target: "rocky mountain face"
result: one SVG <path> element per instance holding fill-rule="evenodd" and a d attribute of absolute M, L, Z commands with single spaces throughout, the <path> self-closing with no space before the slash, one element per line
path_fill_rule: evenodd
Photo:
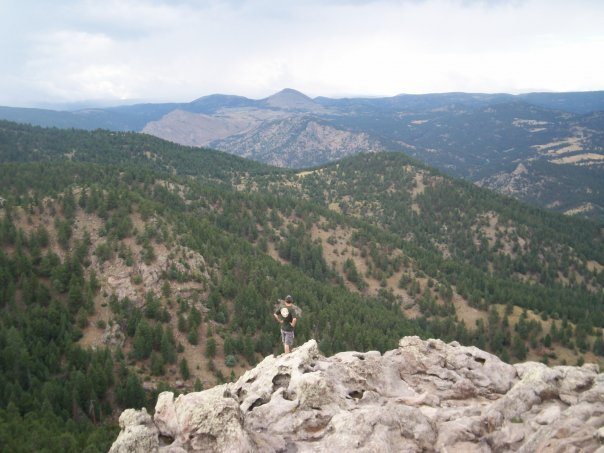
<path fill-rule="evenodd" d="M 153 417 L 144 410 L 127 409 L 120 417 L 121 431 L 110 452 L 195 451 L 233 452 L 322 451 L 416 451 L 465 452 L 601 451 L 604 438 L 604 378 L 595 365 L 548 367 L 542 363 L 530 362 L 510 365 L 477 348 L 435 340 L 423 341 L 417 337 L 406 337 L 400 340 L 398 348 L 387 352 L 343 352 L 330 357 L 323 357 L 312 339 L 287 355 L 269 356 L 235 382 L 176 397 L 171 391 L 159 394 Z"/>
<path fill-rule="evenodd" d="M 379 140 L 362 131 L 357 132 L 344 128 L 335 127 L 322 116 L 330 111 L 298 91 L 286 89 L 251 106 L 237 104 L 233 106 L 226 105 L 210 113 L 202 113 L 180 109 L 172 111 L 155 121 L 150 122 L 143 128 L 143 132 L 181 144 L 193 146 L 207 146 L 237 155 L 281 167 L 299 168 L 323 164 L 357 153 L 383 151 L 387 149 Z M 197 110 L 208 110 L 202 107 L 206 103 L 203 99 L 198 101 Z"/>
<path fill-rule="evenodd" d="M 289 117 L 263 124 L 247 134 L 240 134 L 212 142 L 210 146 L 241 156 L 266 162 L 276 166 L 298 168 L 319 165 L 325 162 L 337 160 L 350 155 L 362 152 L 373 152 L 384 151 L 385 147 L 377 140 L 362 132 L 353 132 L 336 128 L 325 122 L 311 117 L 299 116 L 289 116 Z"/>
<path fill-rule="evenodd" d="M 209 115 L 201 113 L 190 112 L 179 109 L 167 114 L 157 121 L 150 122 L 144 127 L 143 132 L 174 142 L 191 146 L 209 146 L 214 142 L 233 136 L 237 136 L 256 129 L 265 121 L 285 116 L 277 114 L 267 113 L 245 109 L 234 109 L 221 115 Z"/>

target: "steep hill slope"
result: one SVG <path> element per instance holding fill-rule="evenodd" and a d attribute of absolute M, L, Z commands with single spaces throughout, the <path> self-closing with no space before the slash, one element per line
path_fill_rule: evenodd
<path fill-rule="evenodd" d="M 335 164 L 300 172 L 270 167 L 216 151 L 180 146 L 146 135 L 100 131 L 89 132 L 39 128 L 2 122 L 0 128 L 0 360 L 0 420 L 28 427 L 17 432 L 37 432 L 44 423 L 52 425 L 52 434 L 11 438 L 35 449 L 47 448 L 69 431 L 69 440 L 82 450 L 97 436 L 110 439 L 115 409 L 145 405 L 166 387 L 189 390 L 234 380 L 262 357 L 278 350 L 278 326 L 270 315 L 278 298 L 291 293 L 304 314 L 296 335 L 300 343 L 314 337 L 325 354 L 354 349 L 383 351 L 395 347 L 396 339 L 406 335 L 441 338 L 481 346 L 513 362 L 529 357 L 557 364 L 599 360 L 604 351 L 602 229 L 595 223 L 547 213 L 449 178 L 400 154 L 358 155 Z M 106 436 L 97 429 L 100 421 L 109 423 Z"/>
<path fill-rule="evenodd" d="M 197 388 L 231 379 L 276 347 L 277 326 L 269 315 L 276 300 L 291 291 L 304 302 L 306 324 L 297 331 L 300 338 L 308 338 L 314 329 L 320 329 L 327 335 L 334 330 L 319 313 L 344 311 L 351 329 L 338 335 L 341 344 L 363 342 L 382 349 L 400 334 L 418 331 L 390 304 L 377 298 L 361 297 L 330 283 L 324 268 L 316 267 L 316 279 L 296 267 L 284 266 L 261 252 L 257 244 L 259 223 L 284 221 L 291 213 L 292 201 L 238 194 L 234 189 L 252 175 L 265 175 L 277 170 L 220 153 L 180 147 L 145 135 L 49 130 L 4 123 L 0 129 L 0 333 L 0 421 L 12 429 L 0 432 L 0 443 L 30 450 L 99 448 L 105 450 L 113 433 L 114 408 L 145 404 L 158 391 L 167 386 Z M 365 326 L 366 339 L 358 335 L 362 321 L 371 317 L 374 327 Z"/>
<path fill-rule="evenodd" d="M 282 167 L 297 168 L 320 164 L 363 152 L 376 152 L 385 150 L 384 146 L 377 140 L 372 138 L 364 132 L 352 132 L 334 127 L 328 122 L 308 116 L 292 116 L 260 124 L 252 131 L 216 140 L 210 143 L 214 147 L 241 156 Z"/>

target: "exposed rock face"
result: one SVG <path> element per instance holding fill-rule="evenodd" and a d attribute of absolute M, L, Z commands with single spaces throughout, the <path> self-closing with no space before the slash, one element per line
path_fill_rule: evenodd
<path fill-rule="evenodd" d="M 112 325 L 107 325 L 103 334 L 102 339 L 102 343 L 112 348 L 121 347 L 124 345 L 125 340 L 125 336 L 121 329 L 120 324 L 116 324 Z"/>
<path fill-rule="evenodd" d="M 287 355 L 267 357 L 255 368 L 245 373 L 238 381 L 201 392 L 182 395 L 175 399 L 172 393 L 164 392 L 158 398 L 153 427 L 148 427 L 146 412 L 139 413 L 144 422 L 126 423 L 122 419 L 132 419 L 132 410 L 125 411 L 120 420 L 122 430 L 111 451 L 152 451 L 142 445 L 151 446 L 149 438 L 156 428 L 157 446 L 160 434 L 172 443 L 158 447 L 160 451 L 270 452 L 285 451 L 311 452 L 322 451 L 440 451 L 444 452 L 501 451 L 595 451 L 601 448 L 604 437 L 604 374 L 599 374 L 595 366 L 549 368 L 543 364 L 530 362 L 512 366 L 479 349 L 435 340 L 423 341 L 417 337 L 406 337 L 400 341 L 398 349 L 381 354 L 377 352 L 343 352 L 328 358 L 321 356 L 313 339 Z M 140 431 L 141 441 L 135 441 L 135 433 Z"/>
<path fill-rule="evenodd" d="M 234 135 L 218 141 L 212 142 L 211 146 L 227 152 L 274 165 L 295 168 L 311 166 L 331 161 L 362 152 L 373 152 L 382 151 L 386 149 L 380 142 L 370 137 L 367 133 L 350 131 L 337 128 L 308 116 L 293 116 L 277 120 L 265 122 L 258 127 L 245 134 Z"/>
<path fill-rule="evenodd" d="M 168 113 L 158 120 L 150 122 L 144 127 L 143 132 L 181 144 L 193 146 L 207 146 L 215 142 L 235 135 L 244 134 L 256 128 L 265 121 L 290 116 L 286 113 L 274 111 L 248 108 L 238 108 L 234 109 L 226 109 L 211 115 L 189 112 L 178 109 Z"/>
<path fill-rule="evenodd" d="M 539 191 L 543 190 L 544 182 L 540 177 L 531 173 L 524 164 L 519 163 L 513 171 L 509 172 L 502 171 L 494 174 L 482 179 L 476 183 L 480 187 L 485 187 L 503 194 L 518 198 L 522 198 Z"/>
<path fill-rule="evenodd" d="M 219 386 L 204 392 L 198 392 L 180 396 L 175 401 L 171 392 L 164 392 L 159 396 L 155 413 L 155 422 L 161 435 L 174 440 L 170 445 L 171 451 L 208 451 L 251 452 L 255 450 L 248 434 L 243 427 L 244 417 L 237 401 L 229 396 L 228 391 Z"/>
<path fill-rule="evenodd" d="M 115 259 L 100 265 L 93 259 L 93 265 L 97 270 L 97 274 L 105 277 L 101 281 L 101 289 L 108 294 L 114 294 L 120 299 L 128 298 L 138 306 L 143 306 L 145 293 L 149 291 L 159 294 L 164 280 L 163 276 L 172 270 L 189 276 L 188 281 L 172 283 L 172 291 L 176 294 L 185 294 L 192 289 L 199 289 L 204 287 L 192 277 L 196 275 L 209 280 L 204 258 L 199 253 L 184 247 L 179 260 L 171 259 L 169 250 L 164 245 L 155 245 L 156 258 L 149 265 L 142 262 L 136 262 L 134 266 L 127 266 L 123 260 Z M 133 275 L 137 275 L 141 280 L 137 283 L 133 282 Z"/>
<path fill-rule="evenodd" d="M 318 117 L 317 113 L 324 112 L 324 108 L 302 94 L 291 90 L 285 90 L 263 101 L 269 108 L 225 108 L 211 115 L 189 112 L 178 109 L 168 113 L 158 120 L 150 122 L 144 127 L 143 132 L 184 145 L 197 146 L 207 146 L 248 158 L 278 166 L 293 167 L 306 167 L 324 163 L 362 152 L 374 152 L 386 150 L 386 146 L 365 132 L 356 132 L 336 127 Z"/>
<path fill-rule="evenodd" d="M 123 412 L 119 419 L 119 423 L 121 430 L 118 438 L 113 444 L 109 453 L 146 452 L 158 452 L 159 444 L 158 430 L 151 418 L 144 408 L 140 411 L 132 409 L 128 409 Z"/>

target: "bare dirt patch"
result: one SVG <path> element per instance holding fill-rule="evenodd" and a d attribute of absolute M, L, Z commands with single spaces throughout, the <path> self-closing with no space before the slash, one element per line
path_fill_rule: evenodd
<path fill-rule="evenodd" d="M 87 319 L 89 323 L 86 328 L 82 330 L 83 335 L 79 342 L 81 346 L 85 348 L 92 347 L 98 347 L 103 345 L 102 339 L 105 329 L 97 327 L 97 322 L 103 320 L 106 326 L 113 316 L 109 307 L 105 300 L 102 296 L 98 295 L 94 298 L 95 313 Z"/>
<path fill-rule="evenodd" d="M 604 269 L 604 265 L 598 262 L 593 260 L 590 260 L 586 262 L 586 264 L 587 268 L 592 272 L 597 271 L 595 272 L 600 272 Z"/>
<path fill-rule="evenodd" d="M 458 294 L 454 293 L 452 301 L 455 308 L 456 314 L 459 319 L 464 321 L 465 324 L 468 329 L 474 329 L 476 326 L 476 322 L 480 319 L 487 323 L 488 313 L 486 312 L 470 306 L 468 302 Z"/>
<path fill-rule="evenodd" d="M 545 152 L 551 155 L 557 155 L 566 153 L 571 152 L 581 151 L 584 149 L 581 145 L 581 136 L 571 136 L 558 141 L 538 145 L 534 145 L 531 147 L 540 152 Z"/>
<path fill-rule="evenodd" d="M 417 171 L 414 178 L 415 183 L 413 188 L 411 192 L 412 197 L 415 198 L 419 195 L 425 192 L 425 185 L 424 176 L 423 172 L 419 171 Z"/>
<path fill-rule="evenodd" d="M 594 161 L 599 161 L 604 160 L 604 154 L 588 153 L 583 153 L 585 154 L 580 154 L 551 160 L 552 163 L 559 164 L 574 164 L 587 162 Z"/>
<path fill-rule="evenodd" d="M 583 203 L 583 204 L 567 210 L 565 212 L 566 215 L 575 215 L 580 214 L 591 211 L 596 207 L 591 203 Z"/>
<path fill-rule="evenodd" d="M 274 243 L 272 242 L 268 242 L 267 250 L 267 254 L 276 261 L 282 264 L 288 264 L 286 260 L 282 259 L 279 255 L 278 251 Z"/>

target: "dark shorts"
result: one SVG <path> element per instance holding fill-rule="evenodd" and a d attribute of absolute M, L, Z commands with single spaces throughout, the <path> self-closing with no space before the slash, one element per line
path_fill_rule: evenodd
<path fill-rule="evenodd" d="M 283 343 L 289 346 L 293 346 L 294 338 L 294 331 L 287 331 L 281 330 L 281 337 L 282 343 Z"/>

